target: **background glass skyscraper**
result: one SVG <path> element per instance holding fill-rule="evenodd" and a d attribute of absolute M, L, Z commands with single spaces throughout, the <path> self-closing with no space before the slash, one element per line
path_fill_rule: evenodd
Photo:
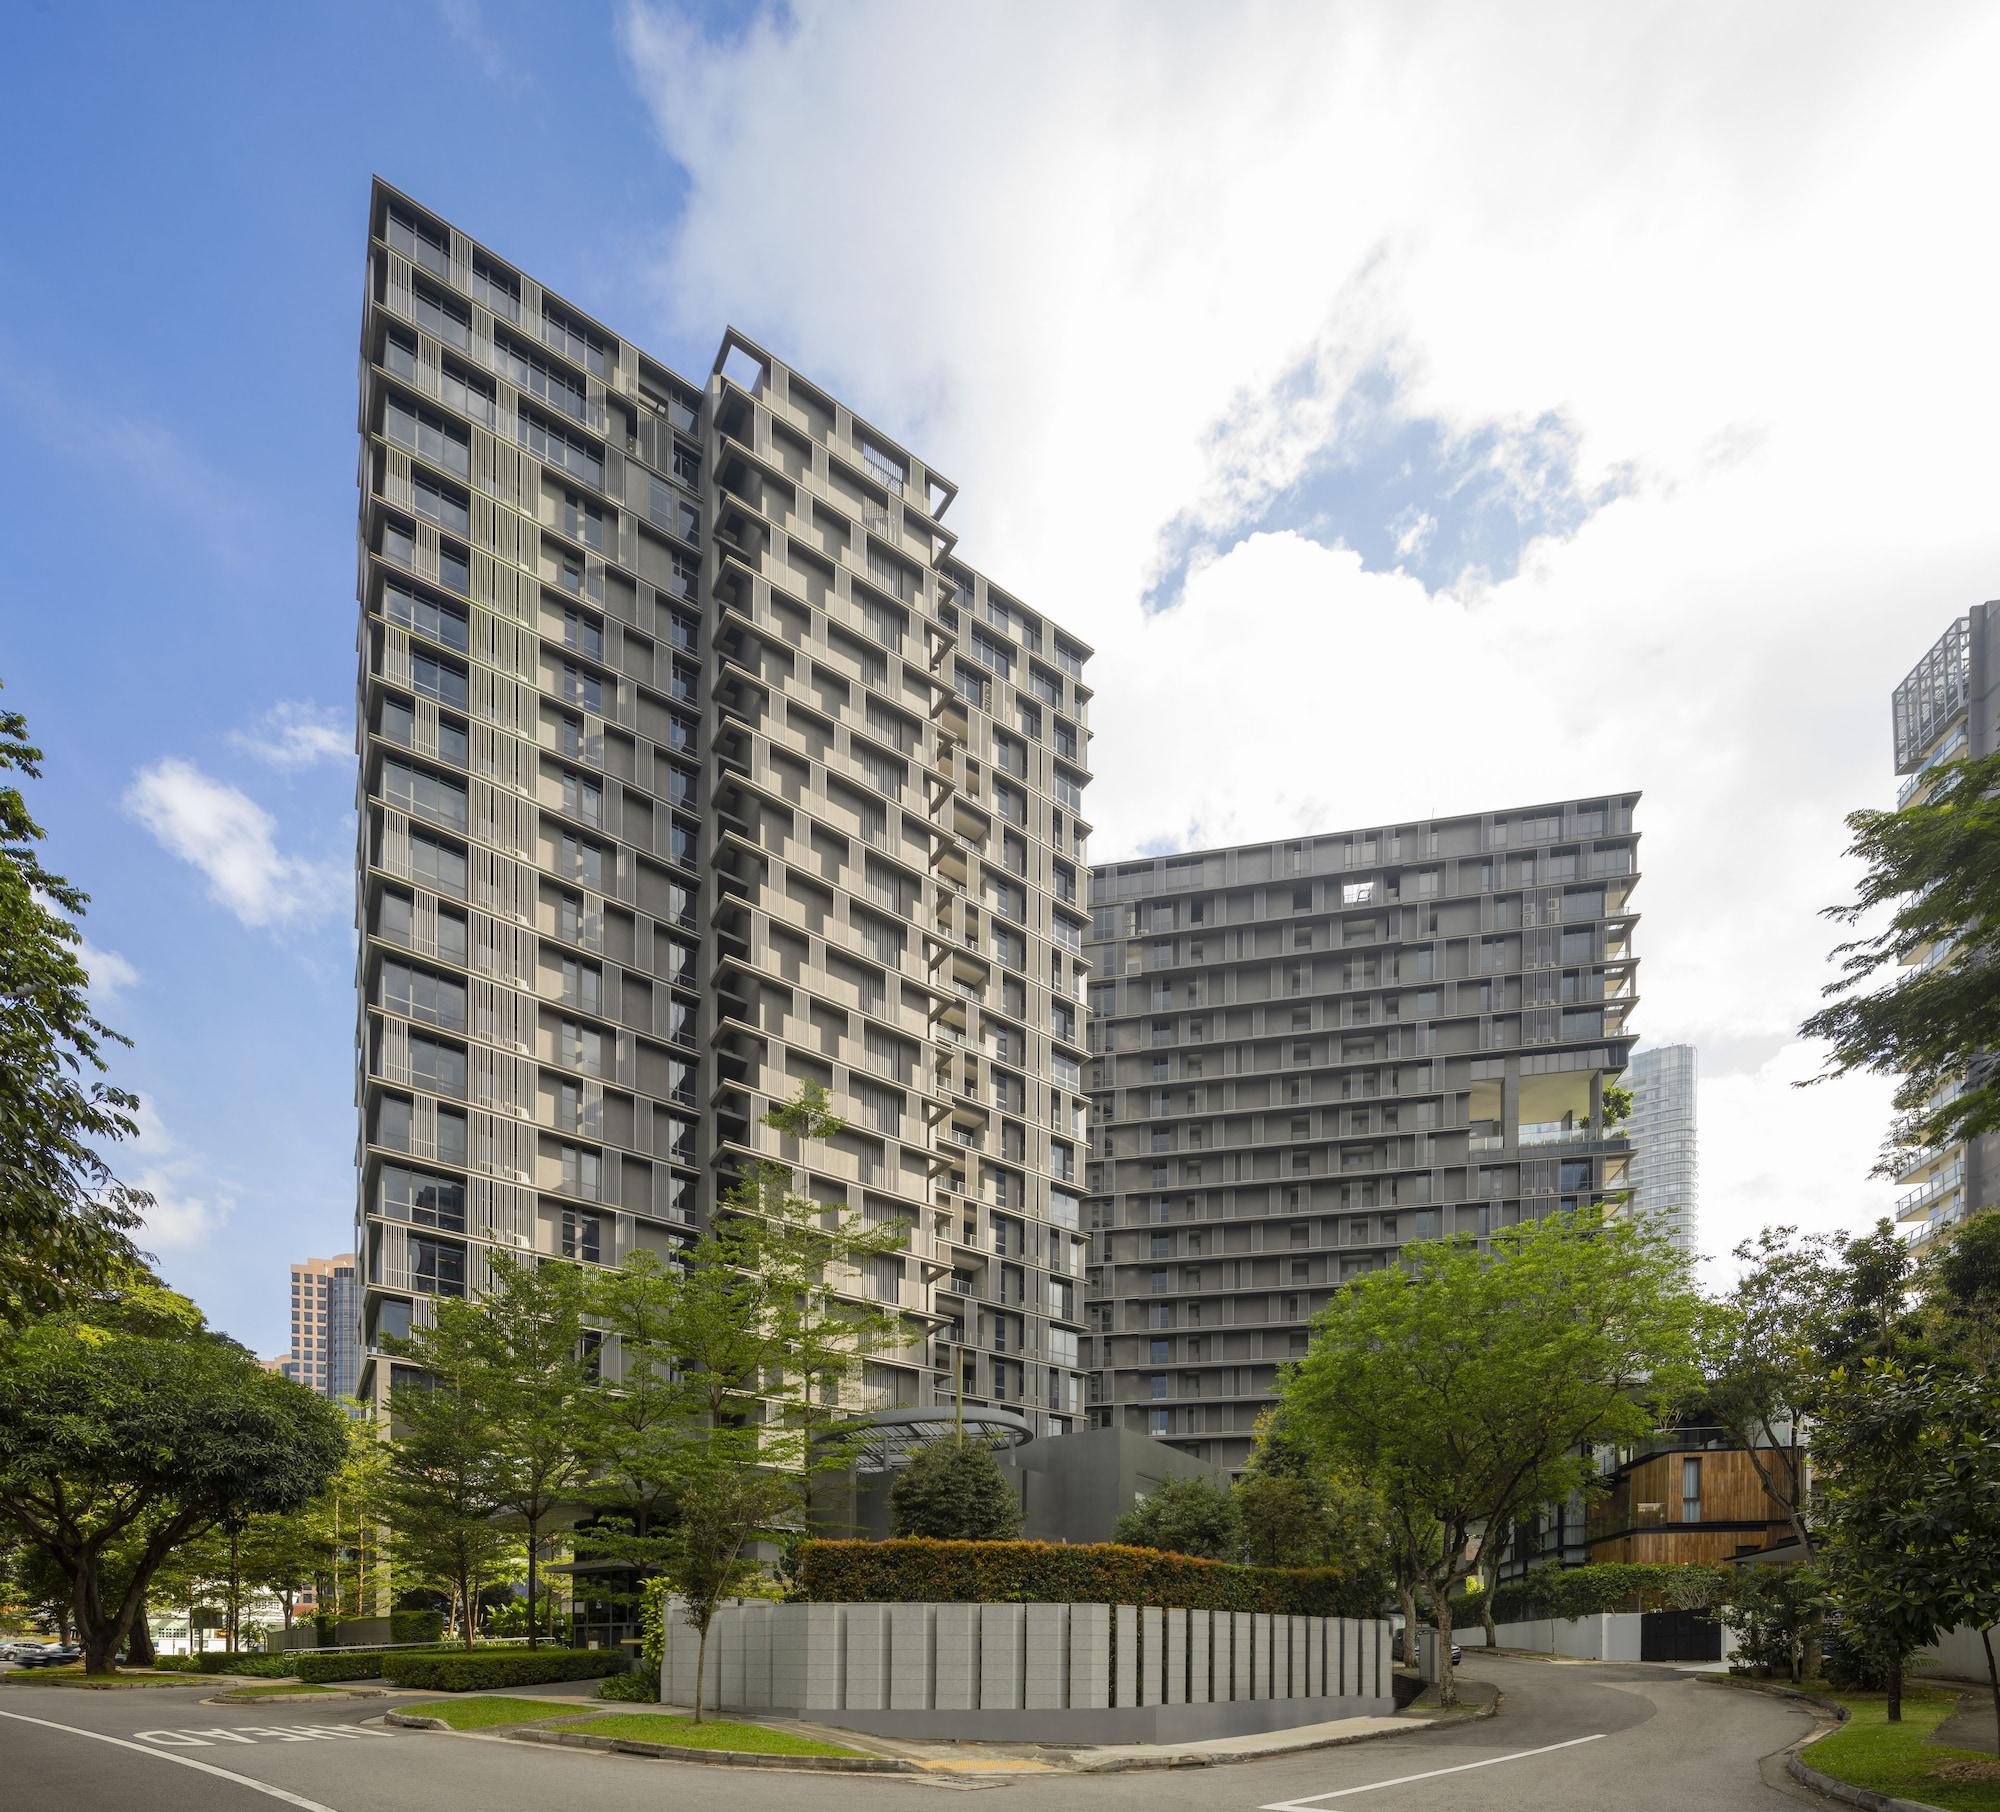
<path fill-rule="evenodd" d="M 1630 1173 L 1635 1211 L 1657 1219 L 1678 1248 L 1692 1255 L 1697 1251 L 1698 1181 L 1696 1100 L 1699 1058 L 1693 1045 L 1672 1044 L 1635 1052 L 1622 1082 L 1634 1092 L 1634 1105 L 1628 1129 L 1632 1154 Z"/>

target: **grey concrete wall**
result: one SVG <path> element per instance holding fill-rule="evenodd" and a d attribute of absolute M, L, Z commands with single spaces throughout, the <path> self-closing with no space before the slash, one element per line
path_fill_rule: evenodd
<path fill-rule="evenodd" d="M 862 1604 L 802 1605 L 744 1602 L 719 1611 L 708 1635 L 705 1702 L 718 1710 L 783 1714 L 884 1735 L 1012 1741 L 1141 1741 L 1254 1733 L 1341 1717 L 1382 1714 L 1394 1709 L 1386 1622 L 1086 1604 Z M 667 1703 L 690 1704 L 694 1698 L 698 1641 L 674 1600 L 668 1607 L 661 1689 Z"/>
<path fill-rule="evenodd" d="M 1109 1540 L 1116 1520 L 1168 1478 L 1197 1478 L 1226 1485 L 1228 1476 L 1218 1468 L 1130 1429 L 1109 1428 L 1078 1431 L 1058 1438 L 1038 1438 L 994 1457 L 1014 1485 L 1024 1511 L 1023 1538 L 1081 1543 Z M 888 1497 L 896 1472 L 861 1473 L 815 1483 L 813 1508 L 816 1527 L 829 1536 L 882 1540 L 893 1534 Z"/>

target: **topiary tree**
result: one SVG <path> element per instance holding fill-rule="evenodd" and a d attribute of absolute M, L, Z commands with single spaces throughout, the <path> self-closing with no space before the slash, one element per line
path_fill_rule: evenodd
<path fill-rule="evenodd" d="M 1168 1478 L 1120 1517 L 1111 1534 L 1115 1542 L 1203 1559 L 1226 1560 L 1233 1558 L 1241 1541 L 1237 1506 L 1228 1489 L 1203 1477 Z"/>
<path fill-rule="evenodd" d="M 894 1533 L 899 1537 L 984 1541 L 1011 1540 L 1020 1536 L 1024 1513 L 1009 1481 L 986 1444 L 958 1439 L 926 1444 L 911 1457 L 890 1488 L 890 1504 Z"/>

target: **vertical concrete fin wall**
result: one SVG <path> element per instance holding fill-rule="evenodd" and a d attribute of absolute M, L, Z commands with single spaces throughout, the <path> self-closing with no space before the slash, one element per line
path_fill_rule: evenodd
<path fill-rule="evenodd" d="M 1245 1733 L 1351 1715 L 1377 1715 L 1394 1709 L 1384 1622 L 1091 1604 L 883 1604 L 783 1605 L 753 1600 L 718 1611 L 707 1641 L 705 1702 L 722 1711 L 775 1712 L 885 1734 L 1080 1741 Z M 700 1642 L 675 1599 L 667 1610 L 661 1693 L 669 1703 L 692 1703 Z"/>

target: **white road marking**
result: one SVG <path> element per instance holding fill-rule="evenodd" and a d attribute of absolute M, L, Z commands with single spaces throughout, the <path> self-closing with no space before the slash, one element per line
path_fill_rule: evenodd
<path fill-rule="evenodd" d="M 287 1790 L 166 1749 L 44 1719 L 0 1711 L 0 1717 L 52 1729 L 121 1747 L 222 1778 L 307 1812 L 335 1812 L 335 1809 Z"/>
<path fill-rule="evenodd" d="M 1258 1812 L 1299 1812 L 1327 1801 L 1549 1753 L 1602 1739 L 1604 1732 L 1542 1747 L 1449 1767 L 1266 1805 Z"/>

